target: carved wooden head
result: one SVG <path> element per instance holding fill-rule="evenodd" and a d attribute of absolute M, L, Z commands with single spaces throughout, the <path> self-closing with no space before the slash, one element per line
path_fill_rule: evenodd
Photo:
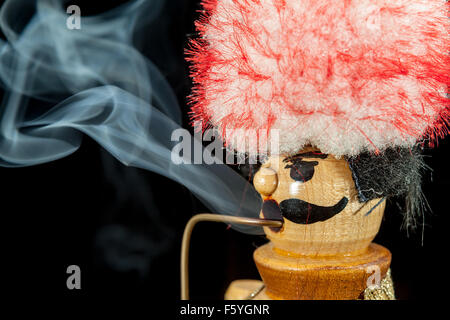
<path fill-rule="evenodd" d="M 262 195 L 264 202 L 261 214 L 266 219 L 284 219 L 284 227 L 278 230 L 266 228 L 267 237 L 274 243 L 274 247 L 282 253 L 308 255 L 328 255 L 356 253 L 364 251 L 372 241 L 378 232 L 384 212 L 385 202 L 382 198 L 360 203 L 357 192 L 348 163 L 343 159 L 337 159 L 331 155 L 326 155 L 313 148 L 309 148 L 292 157 L 272 157 L 264 164 L 254 178 L 254 185 L 258 192 Z"/>

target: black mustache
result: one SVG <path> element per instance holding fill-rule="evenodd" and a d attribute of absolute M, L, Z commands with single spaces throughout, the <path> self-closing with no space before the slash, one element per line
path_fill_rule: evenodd
<path fill-rule="evenodd" d="M 327 207 L 319 206 L 303 201 L 299 199 L 291 199 L 285 200 L 280 203 L 280 208 L 282 216 L 288 220 L 298 224 L 311 224 L 325 221 L 333 217 L 339 213 L 345 208 L 348 203 L 348 199 L 344 196 L 335 206 Z"/>

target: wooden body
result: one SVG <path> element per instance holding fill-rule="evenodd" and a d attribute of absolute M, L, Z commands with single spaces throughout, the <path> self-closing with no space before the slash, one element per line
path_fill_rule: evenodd
<path fill-rule="evenodd" d="M 355 255 L 317 256 L 292 256 L 274 253 L 274 243 L 270 243 L 255 251 L 254 257 L 257 267 L 266 286 L 266 294 L 270 299 L 285 300 L 359 300 L 370 282 L 369 277 L 374 276 L 374 268 L 379 268 L 380 281 L 386 276 L 391 260 L 391 253 L 383 247 L 372 243 L 365 252 Z"/>
<path fill-rule="evenodd" d="M 371 243 L 379 230 L 385 207 L 384 199 L 377 199 L 364 203 L 359 202 L 357 192 L 348 163 L 343 159 L 337 159 L 330 155 L 323 155 L 317 150 L 310 148 L 301 152 L 299 156 L 293 158 L 271 157 L 254 177 L 254 184 L 264 201 L 261 217 L 273 220 L 278 215 L 284 222 L 282 229 L 265 228 L 265 233 L 271 241 L 254 252 L 254 259 L 266 288 L 260 297 L 275 299 L 359 299 L 369 284 L 384 279 L 389 268 L 391 255 L 387 249 Z M 297 202 L 304 210 L 292 208 Z"/>

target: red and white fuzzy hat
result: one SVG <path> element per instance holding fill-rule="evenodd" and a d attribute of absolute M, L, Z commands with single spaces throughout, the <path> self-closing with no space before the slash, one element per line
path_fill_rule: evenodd
<path fill-rule="evenodd" d="M 345 0 L 340 1 L 318 0 L 204 0 L 205 13 L 197 25 L 201 38 L 191 42 L 189 57 L 193 65 L 192 74 L 195 84 L 192 100 L 192 119 L 218 128 L 228 146 L 239 152 L 257 154 L 266 151 L 259 149 L 255 139 L 255 132 L 260 143 L 276 130 L 279 135 L 279 150 L 267 150 L 271 153 L 295 154 L 308 144 L 318 147 L 322 152 L 339 156 L 352 156 L 368 151 L 382 151 L 390 147 L 412 147 L 418 142 L 427 141 L 431 143 L 448 133 L 449 108 L 448 89 L 450 74 L 450 21 L 448 16 L 449 3 L 444 0 Z"/>

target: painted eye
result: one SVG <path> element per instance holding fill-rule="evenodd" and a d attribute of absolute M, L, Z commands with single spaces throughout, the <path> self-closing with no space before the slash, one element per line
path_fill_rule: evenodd
<path fill-rule="evenodd" d="M 319 164 L 317 161 L 313 161 L 309 162 L 299 160 L 301 161 L 295 161 L 294 160 L 292 164 L 286 166 L 285 168 L 288 169 L 290 168 L 290 177 L 294 180 L 300 182 L 306 182 L 312 179 L 312 178 L 314 174 L 314 167 L 318 165 Z"/>

